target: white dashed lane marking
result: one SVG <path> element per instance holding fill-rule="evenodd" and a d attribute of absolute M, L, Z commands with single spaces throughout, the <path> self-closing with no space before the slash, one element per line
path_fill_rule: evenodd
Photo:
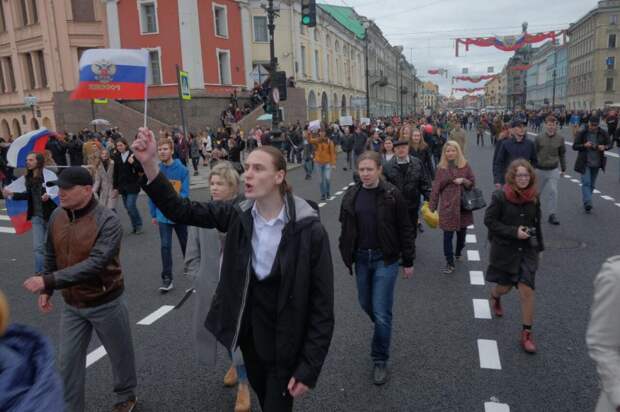
<path fill-rule="evenodd" d="M 2 233 L 15 234 L 16 232 L 14 228 L 10 227 L 0 227 L 0 233 Z"/>
<path fill-rule="evenodd" d="M 599 190 L 595 189 L 593 191 L 594 194 L 600 194 L 601 192 Z"/>
<path fill-rule="evenodd" d="M 466 228 L 472 230 L 475 228 L 473 224 L 471 225 L 470 225 Z"/>
<path fill-rule="evenodd" d="M 105 356 L 107 353 L 104 347 L 100 346 L 87 355 L 86 362 L 86 366 L 87 368 Z"/>
<path fill-rule="evenodd" d="M 474 317 L 477 319 L 491 319 L 491 313 L 489 303 L 489 301 L 485 299 L 473 299 Z"/>
<path fill-rule="evenodd" d="M 318 205 L 320 208 L 325 206 L 327 204 L 325 203 L 319 203 Z"/>
<path fill-rule="evenodd" d="M 476 235 L 472 234 L 467 234 L 465 239 L 466 243 L 476 243 L 477 241 Z"/>
<path fill-rule="evenodd" d="M 0 220 L 5 221 L 10 221 L 10 217 L 5 215 L 0 215 Z"/>
<path fill-rule="evenodd" d="M 173 309 L 174 309 L 174 306 L 168 305 L 163 305 L 158 309 L 141 320 L 136 324 L 140 325 L 147 326 L 152 324 L 165 315 Z"/>
<path fill-rule="evenodd" d="M 480 261 L 480 256 L 479 251 L 475 250 L 467 250 L 467 255 L 468 261 Z"/>
<path fill-rule="evenodd" d="M 479 356 L 480 364 L 480 368 L 487 369 L 502 370 L 500 361 L 497 343 L 495 340 L 483 339 L 478 339 L 477 341 Z"/>
<path fill-rule="evenodd" d="M 485 286 L 484 276 L 482 271 L 474 270 L 473 270 L 469 272 L 470 280 L 471 285 L 481 286 Z"/>
<path fill-rule="evenodd" d="M 576 183 L 580 183 L 579 180 L 575 179 L 571 179 L 572 182 Z"/>
<path fill-rule="evenodd" d="M 339 191 L 335 193 L 335 196 L 340 196 L 343 192 L 344 191 Z"/>
<path fill-rule="evenodd" d="M 485 402 L 484 404 L 485 412 L 510 412 L 510 410 L 509 405 L 503 403 L 495 402 Z"/>
<path fill-rule="evenodd" d="M 602 195 L 601 198 L 607 200 L 612 201 L 616 200 L 612 197 L 607 195 Z"/>

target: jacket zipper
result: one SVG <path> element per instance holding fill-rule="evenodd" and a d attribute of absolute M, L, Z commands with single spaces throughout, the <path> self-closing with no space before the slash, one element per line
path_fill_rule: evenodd
<path fill-rule="evenodd" d="M 235 350 L 239 336 L 243 314 L 245 309 L 249 286 L 250 276 L 250 270 L 251 258 L 249 258 L 246 268 L 246 275 L 244 283 L 244 288 L 241 305 L 240 311 L 238 316 L 236 329 L 230 349 L 231 353 Z"/>

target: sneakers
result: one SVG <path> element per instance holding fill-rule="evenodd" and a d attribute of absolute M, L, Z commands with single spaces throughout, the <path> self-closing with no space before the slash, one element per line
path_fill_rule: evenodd
<path fill-rule="evenodd" d="M 194 174 L 192 175 L 197 176 L 199 175 L 199 172 L 198 171 L 194 171 Z"/>
<path fill-rule="evenodd" d="M 232 387 L 236 385 L 237 383 L 238 378 L 235 366 L 231 366 L 227 372 L 224 378 L 224 386 L 228 387 Z"/>
<path fill-rule="evenodd" d="M 532 334 L 531 330 L 528 330 L 524 329 L 521 333 L 521 345 L 525 352 L 532 354 L 536 353 L 536 346 L 532 338 Z"/>
<path fill-rule="evenodd" d="M 165 279 L 162 284 L 162 285 L 159 289 L 160 292 L 162 293 L 166 293 L 174 289 L 174 285 L 173 284 L 172 279 Z"/>
<path fill-rule="evenodd" d="M 452 264 L 448 263 L 444 269 L 442 269 L 442 273 L 447 274 L 452 274 L 455 270 L 455 266 Z"/>
<path fill-rule="evenodd" d="M 559 225 L 560 223 L 559 221 L 554 214 L 551 214 L 548 219 L 548 222 L 553 225 Z"/>
<path fill-rule="evenodd" d="M 137 397 L 132 400 L 129 400 L 115 404 L 112 411 L 115 412 L 132 412 L 134 409 L 137 403 Z"/>
<path fill-rule="evenodd" d="M 379 386 L 385 384 L 389 380 L 389 376 L 387 368 L 385 362 L 378 362 L 374 364 L 373 375 L 373 384 Z"/>
<path fill-rule="evenodd" d="M 500 298 L 498 297 L 493 296 L 491 293 L 490 300 L 491 307 L 496 317 L 502 317 L 504 313 L 501 304 Z"/>
<path fill-rule="evenodd" d="M 251 401 L 249 387 L 247 383 L 240 383 L 238 387 L 236 401 L 234 411 L 237 412 L 251 412 Z"/>

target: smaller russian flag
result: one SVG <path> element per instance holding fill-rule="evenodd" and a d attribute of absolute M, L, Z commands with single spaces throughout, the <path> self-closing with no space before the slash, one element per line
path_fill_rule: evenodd
<path fill-rule="evenodd" d="M 32 152 L 43 153 L 45 152 L 45 147 L 52 132 L 45 128 L 43 128 L 29 132 L 19 137 L 11 143 L 7 153 L 7 159 L 9 166 L 13 167 L 22 168 L 26 167 L 26 159 L 28 154 Z"/>
<path fill-rule="evenodd" d="M 121 99 L 144 100 L 146 96 L 146 89 L 148 58 L 148 51 L 139 49 L 89 49 L 84 52 L 79 63 L 79 84 L 71 95 L 71 99 L 76 100 L 82 99 L 89 100 L 104 98 L 111 99 Z"/>

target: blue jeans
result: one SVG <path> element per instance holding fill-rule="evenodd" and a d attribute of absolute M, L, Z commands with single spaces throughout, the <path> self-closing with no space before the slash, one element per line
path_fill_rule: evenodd
<path fill-rule="evenodd" d="M 332 166 L 329 164 L 324 164 L 318 163 L 318 166 L 320 174 L 320 192 L 322 197 L 329 197 L 330 193 L 330 183 Z"/>
<path fill-rule="evenodd" d="M 456 252 L 457 256 L 461 256 L 462 251 L 465 245 L 466 232 L 467 228 L 462 228 L 461 230 L 454 232 L 455 231 L 444 231 L 444 254 L 446 258 L 447 263 L 453 266 L 454 264 L 454 259 L 453 238 L 455 232 L 457 237 Z"/>
<path fill-rule="evenodd" d="M 392 309 L 394 297 L 394 292 L 398 271 L 398 261 L 386 266 L 383 260 L 383 255 L 381 251 L 358 250 L 356 253 L 355 266 L 359 302 L 362 308 L 374 323 L 374 333 L 371 346 L 371 357 L 375 363 L 386 362 L 389 358 L 392 324 Z"/>
<path fill-rule="evenodd" d="M 248 379 L 246 367 L 243 358 L 240 348 L 237 348 L 234 353 L 228 351 L 230 357 L 236 370 L 238 377 L 238 381 L 241 383 L 248 384 Z"/>
<path fill-rule="evenodd" d="M 45 247 L 47 231 L 47 222 L 41 217 L 37 216 L 33 216 L 31 220 L 33 232 L 33 247 L 35 267 L 35 273 L 41 273 L 44 271 L 45 253 Z"/>
<path fill-rule="evenodd" d="M 175 231 L 180 244 L 183 255 L 184 257 L 185 253 L 188 235 L 187 226 L 179 224 L 168 224 L 159 222 L 158 224 L 161 242 L 162 273 L 161 274 L 162 280 L 172 280 L 173 275 L 172 274 L 172 232 Z"/>
<path fill-rule="evenodd" d="M 130 193 L 123 193 L 122 195 L 123 203 L 127 211 L 130 218 L 133 229 L 136 230 L 142 228 L 143 225 L 141 216 L 138 210 L 136 205 L 138 194 Z"/>
<path fill-rule="evenodd" d="M 585 173 L 581 177 L 581 182 L 582 198 L 584 206 L 587 205 L 592 205 L 592 194 L 595 187 L 596 180 L 599 172 L 599 168 L 586 167 Z"/>
<path fill-rule="evenodd" d="M 306 159 L 308 160 L 304 160 L 304 167 L 306 174 L 306 176 L 312 176 L 314 169 L 314 163 L 313 159 Z"/>

